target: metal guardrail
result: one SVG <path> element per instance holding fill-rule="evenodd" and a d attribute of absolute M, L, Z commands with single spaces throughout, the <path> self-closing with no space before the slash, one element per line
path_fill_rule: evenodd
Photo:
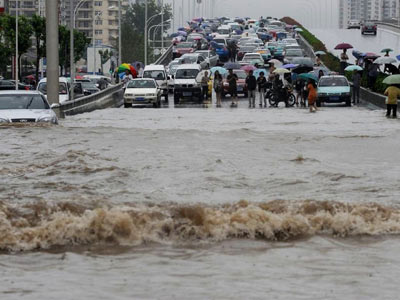
<path fill-rule="evenodd" d="M 164 66 L 169 64 L 172 58 L 172 54 L 173 44 L 170 45 L 170 46 L 164 54 L 153 63 L 156 65 L 164 65 Z"/>
<path fill-rule="evenodd" d="M 396 23 L 397 24 L 391 23 L 390 23 L 378 21 L 379 22 L 375 22 L 377 23 L 375 24 L 382 25 L 396 29 L 400 29 L 400 26 Z"/>

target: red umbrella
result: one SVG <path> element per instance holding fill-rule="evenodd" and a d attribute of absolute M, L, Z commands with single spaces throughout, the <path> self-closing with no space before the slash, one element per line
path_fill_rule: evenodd
<path fill-rule="evenodd" d="M 241 70 L 243 70 L 247 72 L 247 73 L 251 71 L 253 71 L 257 69 L 255 66 L 251 65 L 246 65 L 242 67 L 241 66 Z"/>
<path fill-rule="evenodd" d="M 336 50 L 351 49 L 354 47 L 350 44 L 346 43 L 340 43 L 342 44 L 338 44 L 334 49 Z"/>
<path fill-rule="evenodd" d="M 130 66 L 130 71 L 132 75 L 133 78 L 137 78 L 137 72 L 135 68 L 131 65 Z"/>

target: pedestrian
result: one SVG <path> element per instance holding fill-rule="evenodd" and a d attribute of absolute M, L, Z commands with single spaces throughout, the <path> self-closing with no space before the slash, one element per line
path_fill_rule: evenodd
<path fill-rule="evenodd" d="M 223 80 L 221 75 L 217 70 L 214 74 L 214 80 L 213 87 L 216 94 L 217 101 L 216 106 L 217 107 L 221 107 L 221 102 L 223 86 Z"/>
<path fill-rule="evenodd" d="M 126 88 L 127 83 L 131 80 L 133 80 L 133 76 L 132 76 L 130 71 L 129 70 L 125 70 L 125 78 L 124 76 L 123 81 L 125 85 Z"/>
<path fill-rule="evenodd" d="M 322 79 L 320 78 L 324 76 L 324 74 L 323 70 L 319 70 L 318 77 L 318 79 Z"/>
<path fill-rule="evenodd" d="M 296 106 L 300 105 L 299 104 L 299 100 L 300 98 L 300 103 L 302 106 L 306 106 L 304 104 L 303 93 L 304 85 L 304 81 L 301 79 L 296 79 L 295 85 L 296 93 Z"/>
<path fill-rule="evenodd" d="M 397 118 L 397 112 L 398 98 L 400 98 L 400 89 L 395 85 L 390 85 L 385 91 L 384 93 L 387 97 L 386 103 L 387 105 L 387 110 L 386 117 L 390 118 L 391 114 L 393 118 Z"/>
<path fill-rule="evenodd" d="M 247 89 L 248 93 L 249 107 L 250 109 L 251 107 L 255 108 L 255 96 L 257 85 L 257 81 L 254 75 L 252 70 L 250 70 L 245 82 L 246 84 Z"/>
<path fill-rule="evenodd" d="M 261 108 L 263 103 L 264 103 L 264 108 L 268 107 L 267 106 L 266 98 L 265 95 L 266 91 L 267 81 L 264 75 L 264 72 L 260 72 L 259 77 L 257 80 L 258 90 L 259 92 L 260 102 L 259 104 Z"/>
<path fill-rule="evenodd" d="M 368 73 L 368 86 L 371 90 L 374 88 L 376 80 L 377 80 L 378 74 L 378 70 L 379 66 L 377 64 L 371 63 L 369 64 Z"/>
<path fill-rule="evenodd" d="M 237 51 L 237 46 L 235 42 L 232 42 L 231 57 L 232 55 L 232 62 L 236 62 L 237 55 L 238 49 Z"/>
<path fill-rule="evenodd" d="M 349 59 L 348 55 L 347 54 L 347 49 L 343 49 L 343 51 L 340 56 L 340 74 L 343 75 L 344 75 L 345 71 L 344 71 L 347 66 L 347 62 Z"/>
<path fill-rule="evenodd" d="M 321 61 L 320 54 L 317 54 L 316 57 L 316 64 L 317 66 L 321 66 L 322 62 Z"/>
<path fill-rule="evenodd" d="M 355 70 L 352 77 L 353 85 L 353 104 L 359 103 L 360 101 L 360 93 L 361 79 L 361 75 L 359 71 Z"/>
<path fill-rule="evenodd" d="M 317 98 L 317 94 L 316 85 L 314 81 L 310 79 L 307 86 L 308 92 L 308 103 L 310 111 L 311 112 L 315 112 L 317 111 L 316 102 Z"/>
<path fill-rule="evenodd" d="M 236 74 L 234 74 L 232 69 L 229 69 L 229 73 L 227 77 L 227 79 L 229 87 L 229 94 L 231 95 L 232 99 L 232 101 L 231 106 L 233 107 L 237 106 L 237 102 L 236 104 L 237 98 L 237 84 L 238 78 Z"/>
<path fill-rule="evenodd" d="M 208 71 L 205 71 L 201 79 L 202 93 L 202 99 L 207 101 L 208 99 L 208 81 L 209 83 Z"/>
<path fill-rule="evenodd" d="M 202 50 L 202 43 L 200 39 L 197 41 L 197 49 L 198 51 Z"/>

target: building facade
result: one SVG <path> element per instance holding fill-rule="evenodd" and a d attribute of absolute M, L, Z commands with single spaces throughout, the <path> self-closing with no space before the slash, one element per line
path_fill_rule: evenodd
<path fill-rule="evenodd" d="M 397 0 L 339 0 L 339 26 L 342 28 L 346 28 L 349 21 L 352 20 L 357 20 L 361 21 L 366 20 L 380 20 L 395 19 L 399 16 Z"/>
<path fill-rule="evenodd" d="M 93 40 L 96 45 L 115 45 L 115 42 L 118 37 L 118 4 L 119 0 L 89 0 L 85 1 L 75 0 L 59 0 L 60 4 L 59 13 L 60 11 L 60 24 L 70 26 L 71 18 L 70 5 L 72 1 L 73 3 L 75 14 L 75 28 L 80 31 Z M 18 1 L 19 7 L 18 11 L 19 15 L 31 16 L 37 14 L 45 17 L 45 0 L 18 0 L 8 0 L 8 13 L 12 15 L 16 15 L 16 4 Z M 123 13 L 129 4 L 129 0 L 121 0 L 122 12 Z M 80 6 L 76 6 L 81 2 Z"/>

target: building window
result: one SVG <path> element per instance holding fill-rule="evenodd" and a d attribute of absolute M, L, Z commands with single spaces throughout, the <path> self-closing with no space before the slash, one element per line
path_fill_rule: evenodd
<path fill-rule="evenodd" d="M 95 6 L 102 6 L 102 1 L 95 1 Z"/>
<path fill-rule="evenodd" d="M 103 23 L 103 21 L 101 20 L 95 20 L 95 24 L 98 25 L 102 25 Z"/>
<path fill-rule="evenodd" d="M 95 45 L 98 46 L 98 45 L 102 45 L 103 42 L 102 39 L 96 39 L 95 41 Z"/>
<path fill-rule="evenodd" d="M 102 35 L 103 33 L 103 31 L 101 30 L 95 30 L 95 34 L 98 35 Z"/>

